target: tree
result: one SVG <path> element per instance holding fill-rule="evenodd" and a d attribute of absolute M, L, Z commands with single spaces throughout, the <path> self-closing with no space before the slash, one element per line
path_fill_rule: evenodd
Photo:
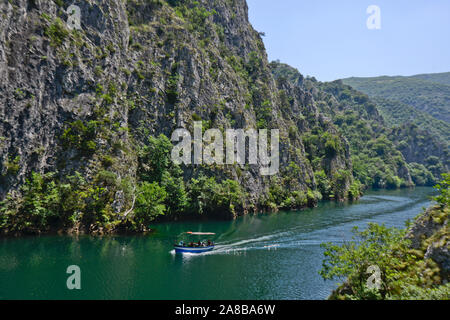
<path fill-rule="evenodd" d="M 206 176 L 202 175 L 195 179 L 196 178 L 191 179 L 189 186 L 189 210 L 192 213 L 201 215 L 208 212 L 210 210 L 212 197 L 217 184 L 214 177 L 207 178 Z"/>
<path fill-rule="evenodd" d="M 53 179 L 54 173 L 49 173 L 42 175 L 39 173 L 33 172 L 31 176 L 20 189 L 21 196 L 15 193 L 10 193 L 3 202 L 0 203 L 0 213 L 1 219 L 0 224 L 0 228 L 6 228 L 12 231 L 16 231 L 29 233 L 33 233 L 47 230 L 53 220 L 58 220 L 61 208 L 60 203 L 60 194 L 57 185 Z"/>
<path fill-rule="evenodd" d="M 161 184 L 164 188 L 167 193 L 167 197 L 165 203 L 167 208 L 167 212 L 169 215 L 182 213 L 186 210 L 188 202 L 187 195 L 184 182 L 182 176 L 175 177 L 166 170 L 163 174 Z"/>
<path fill-rule="evenodd" d="M 447 173 L 442 175 L 443 179 L 440 183 L 435 186 L 435 190 L 436 189 L 441 193 L 437 196 L 433 199 L 439 203 L 442 207 L 449 206 L 450 204 L 450 174 L 448 173 Z"/>
<path fill-rule="evenodd" d="M 325 258 L 322 269 L 319 273 L 324 279 L 347 278 L 346 283 L 346 292 L 349 298 L 364 299 L 385 298 L 387 294 L 400 288 L 402 284 L 399 280 L 400 276 L 400 269 L 408 263 L 413 264 L 412 256 L 407 249 L 410 242 L 405 239 L 405 231 L 394 228 L 387 228 L 387 226 L 370 223 L 368 228 L 361 233 L 356 226 L 353 230 L 354 234 L 351 241 L 341 246 L 328 243 L 323 245 Z M 366 285 L 369 275 L 366 270 L 371 266 L 377 266 L 381 272 L 381 287 L 379 290 L 369 289 Z"/>
<path fill-rule="evenodd" d="M 201 175 L 196 179 L 192 179 L 189 186 L 189 211 L 194 214 L 211 214 L 218 216 L 236 215 L 237 208 L 242 207 L 245 194 L 238 182 L 227 179 L 220 183 L 216 181 L 215 177 L 208 177 Z"/>
<path fill-rule="evenodd" d="M 142 182 L 138 189 L 138 194 L 136 198 L 136 203 L 134 221 L 137 224 L 141 227 L 147 227 L 149 223 L 153 221 L 157 217 L 166 213 L 166 207 L 164 203 L 167 196 L 167 193 L 163 187 L 162 187 L 156 182 L 151 183 L 147 182 Z"/>
<path fill-rule="evenodd" d="M 138 172 L 144 182 L 145 181 L 152 182 L 154 181 L 161 182 L 164 171 L 168 170 L 172 162 L 170 158 L 171 155 L 172 145 L 169 139 L 165 135 L 161 134 L 157 137 L 150 136 L 148 140 L 148 145 L 142 147 L 139 153 L 139 165 Z"/>

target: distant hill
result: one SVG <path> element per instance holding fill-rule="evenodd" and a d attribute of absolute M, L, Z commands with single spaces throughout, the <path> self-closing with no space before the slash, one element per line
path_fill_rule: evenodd
<path fill-rule="evenodd" d="M 450 124 L 444 121 L 435 118 L 425 112 L 420 111 L 409 105 L 396 101 L 379 98 L 371 98 L 377 104 L 378 108 L 386 123 L 388 125 L 392 127 L 394 126 L 408 124 L 415 124 L 424 130 L 428 131 L 439 139 L 445 142 L 450 141 Z"/>
<path fill-rule="evenodd" d="M 450 125 L 412 107 L 398 102 L 394 103 L 372 99 L 366 94 L 358 91 L 339 80 L 331 82 L 319 82 L 313 78 L 303 77 L 297 69 L 274 60 L 270 65 L 273 74 L 282 87 L 284 82 L 290 82 L 302 90 L 309 93 L 321 113 L 337 127 L 340 134 L 346 138 L 349 144 L 354 177 L 364 185 L 371 187 L 392 187 L 398 184 L 408 185 L 409 176 L 416 185 L 433 185 L 442 172 L 447 172 L 450 165 L 448 143 L 444 142 L 448 140 Z M 317 150 L 314 146 L 319 141 L 317 133 L 305 134 L 303 139 L 308 156 L 313 164 L 317 162 Z M 394 110 L 399 107 L 401 116 L 394 112 L 395 118 L 385 110 Z"/>
<path fill-rule="evenodd" d="M 346 84 L 350 85 L 357 90 L 365 93 L 372 98 L 381 98 L 385 100 L 389 100 L 389 104 L 396 105 L 397 102 L 410 106 L 419 111 L 429 114 L 434 118 L 440 120 L 450 123 L 450 73 L 442 73 L 438 74 L 425 74 L 407 77 L 396 76 L 392 77 L 387 76 L 368 78 L 356 78 L 354 77 L 341 80 Z M 421 119 L 422 113 L 411 114 L 410 109 L 402 111 L 396 110 L 392 117 L 399 120 L 398 124 L 406 123 L 404 117 L 398 115 L 404 112 L 410 114 L 410 117 L 417 119 Z"/>
<path fill-rule="evenodd" d="M 420 79 L 422 80 L 439 83 L 443 84 L 450 85 L 450 72 L 446 72 L 444 73 L 425 74 L 421 74 L 410 77 L 413 78 Z"/>

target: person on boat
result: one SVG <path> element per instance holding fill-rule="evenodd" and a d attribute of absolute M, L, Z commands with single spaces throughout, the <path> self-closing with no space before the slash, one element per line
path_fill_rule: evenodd
<path fill-rule="evenodd" d="M 207 244 L 208 247 L 212 245 L 211 240 L 208 239 Z"/>

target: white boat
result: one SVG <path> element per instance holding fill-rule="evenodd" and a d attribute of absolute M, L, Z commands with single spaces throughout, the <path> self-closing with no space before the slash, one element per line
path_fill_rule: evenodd
<path fill-rule="evenodd" d="M 211 251 L 215 248 L 214 242 L 213 242 L 209 240 L 207 241 L 202 241 L 185 243 L 184 241 L 180 241 L 179 243 L 174 245 L 175 252 L 178 253 L 202 253 L 210 251 Z M 191 236 L 196 236 L 215 235 L 215 233 L 205 232 L 193 232 L 188 232 L 184 233 Z"/>

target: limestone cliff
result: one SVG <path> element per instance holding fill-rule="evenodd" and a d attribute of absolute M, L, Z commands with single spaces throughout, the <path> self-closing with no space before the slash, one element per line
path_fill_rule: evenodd
<path fill-rule="evenodd" d="M 92 0 L 88 1 L 0 0 L 0 198 L 4 199 L 7 194 L 20 197 L 16 192 L 32 172 L 53 173 L 51 180 L 57 183 L 73 183 L 67 180 L 78 172 L 91 187 L 100 186 L 109 192 L 101 211 L 105 221 L 113 221 L 128 214 L 136 199 L 135 188 L 124 187 L 125 182 L 136 185 L 141 179 L 139 168 L 146 165 L 138 151 L 148 144 L 148 137 L 163 134 L 169 137 L 176 128 L 188 128 L 192 133 L 194 121 L 202 121 L 205 128 L 280 129 L 280 173 L 272 178 L 259 175 L 260 164 L 243 166 L 183 166 L 183 179 L 187 184 L 201 173 L 216 177 L 218 181 L 229 179 L 239 182 L 246 194 L 244 201 L 235 214 L 267 207 L 273 209 L 283 202 L 285 207 L 313 205 L 320 197 L 315 171 L 323 171 L 332 188 L 323 197 L 345 199 L 353 179 L 348 142 L 320 111 L 310 90 L 277 80 L 272 74 L 260 34 L 249 24 L 246 0 L 183 1 L 145 0 Z M 316 145 L 325 149 L 326 139 L 334 141 L 331 150 L 317 159 L 313 166 L 305 148 L 305 134 L 317 133 L 327 138 Z M 74 11 L 66 11 L 72 3 L 80 8 L 80 29 L 71 29 Z M 279 186 L 284 191 L 280 204 L 268 199 L 271 188 Z M 288 200 L 293 192 L 305 199 L 297 202 Z"/>

